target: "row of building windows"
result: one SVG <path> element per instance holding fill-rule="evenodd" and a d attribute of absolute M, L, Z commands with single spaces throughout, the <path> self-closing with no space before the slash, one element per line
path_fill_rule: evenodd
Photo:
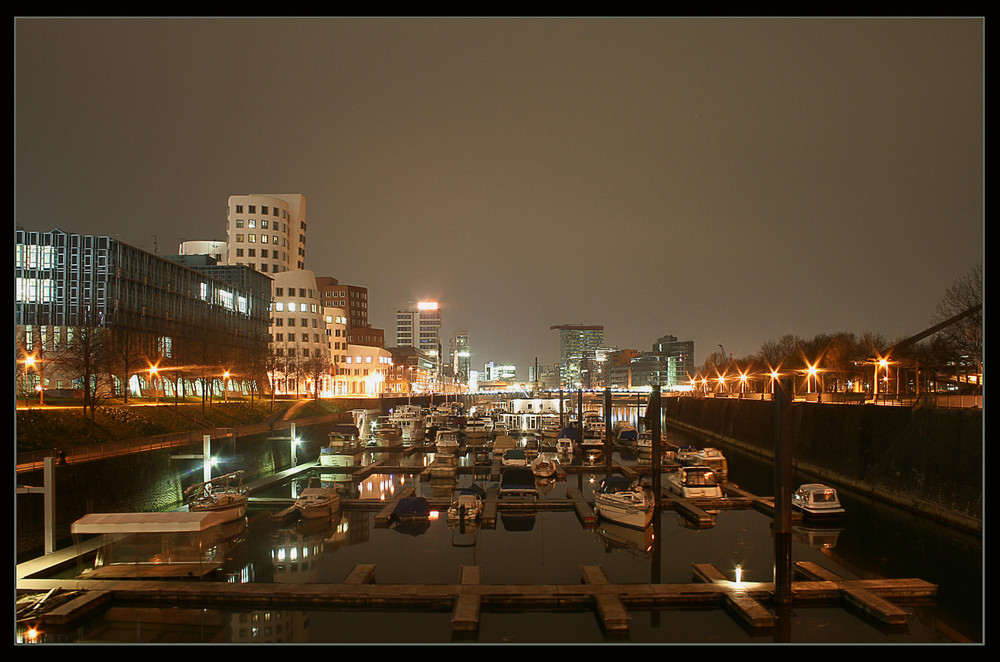
<path fill-rule="evenodd" d="M 246 234 L 236 233 L 236 243 L 257 243 L 257 239 L 258 235 L 255 233 Z M 260 234 L 260 243 L 265 244 L 269 243 L 269 235 L 264 234 Z M 279 235 L 271 235 L 270 243 L 274 245 L 279 245 Z M 288 242 L 286 238 L 281 238 L 281 244 L 284 248 L 288 246 Z M 299 255 L 303 254 L 302 249 L 299 249 Z"/>
<path fill-rule="evenodd" d="M 252 214 L 257 214 L 257 205 L 247 205 L 247 213 Z M 244 213 L 243 209 L 244 205 L 238 203 L 235 207 L 235 213 L 240 214 Z M 260 210 L 260 214 L 264 215 L 268 214 L 269 207 L 266 205 L 261 205 Z M 271 207 L 271 214 L 276 217 L 279 216 L 279 207 Z M 287 210 L 280 210 L 281 219 L 287 219 Z"/>

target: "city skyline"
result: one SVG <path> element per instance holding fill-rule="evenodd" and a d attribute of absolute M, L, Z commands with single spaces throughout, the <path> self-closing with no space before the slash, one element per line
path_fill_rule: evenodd
<path fill-rule="evenodd" d="M 557 324 L 601 324 L 609 345 L 645 349 L 664 333 L 695 341 L 696 365 L 720 345 L 738 358 L 785 334 L 805 336 L 842 331 L 904 337 L 925 330 L 944 291 L 983 258 L 983 22 L 973 19 L 18 19 L 15 25 L 15 221 L 27 228 L 109 235 L 159 255 L 175 254 L 180 241 L 224 239 L 227 197 L 264 190 L 302 194 L 309 202 L 308 270 L 369 288 L 371 326 L 393 330 L 393 314 L 408 301 L 440 300 L 448 334 L 467 329 L 476 366 L 490 361 L 550 365 L 558 360 Z"/>

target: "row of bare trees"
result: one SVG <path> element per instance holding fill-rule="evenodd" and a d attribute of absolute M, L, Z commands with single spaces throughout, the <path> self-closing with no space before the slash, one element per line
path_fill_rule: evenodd
<path fill-rule="evenodd" d="M 877 389 L 879 361 L 886 358 L 895 376 L 894 387 L 904 392 L 925 392 L 938 389 L 943 381 L 959 384 L 967 390 L 982 388 L 978 376 L 983 374 L 983 326 L 981 306 L 983 301 L 983 269 L 981 263 L 956 281 L 945 293 L 929 322 L 930 326 L 946 323 L 940 330 L 918 341 L 905 338 L 891 340 L 868 331 L 860 335 L 847 332 L 817 335 L 809 339 L 787 334 L 777 340 L 765 342 L 755 354 L 740 358 L 725 354 L 722 348 L 708 356 L 697 378 L 710 381 L 723 377 L 738 382 L 741 374 L 757 381 L 755 390 L 761 390 L 761 381 L 767 381 L 772 370 L 784 374 L 795 373 L 807 380 L 810 368 L 815 368 L 820 376 L 815 387 L 819 390 L 830 392 L 845 391 L 860 383 L 866 390 Z"/>

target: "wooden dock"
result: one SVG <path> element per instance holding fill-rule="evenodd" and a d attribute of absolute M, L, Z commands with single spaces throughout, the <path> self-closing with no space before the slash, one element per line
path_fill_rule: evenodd
<path fill-rule="evenodd" d="M 581 566 L 581 583 L 565 585 L 484 585 L 479 566 L 461 566 L 458 584 L 441 585 L 405 585 L 377 583 L 375 565 L 358 565 L 338 584 L 249 583 L 245 584 L 190 581 L 20 579 L 17 584 L 18 591 L 47 591 L 53 589 L 85 592 L 80 596 L 39 617 L 40 625 L 48 627 L 68 626 L 117 601 L 150 605 L 195 606 L 207 608 L 383 609 L 425 609 L 450 612 L 454 631 L 476 631 L 483 614 L 491 609 L 593 609 L 607 631 L 627 632 L 632 617 L 628 609 L 722 608 L 753 629 L 773 628 L 777 620 L 767 607 L 774 591 L 771 583 L 731 581 L 711 564 L 693 564 L 695 582 L 672 584 L 617 584 L 610 580 L 600 566 Z M 907 612 L 887 600 L 921 599 L 934 596 L 938 587 L 918 579 L 849 580 L 837 577 L 815 564 L 799 563 L 797 569 L 811 577 L 826 577 L 792 582 L 792 604 L 846 603 L 860 607 L 859 614 L 890 623 L 906 622 Z"/>

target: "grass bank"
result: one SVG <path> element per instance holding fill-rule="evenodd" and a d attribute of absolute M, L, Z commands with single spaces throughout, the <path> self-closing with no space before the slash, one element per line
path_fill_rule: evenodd
<path fill-rule="evenodd" d="M 47 401 L 46 407 L 16 410 L 16 428 L 17 452 L 37 451 L 118 440 L 131 439 L 217 427 L 233 427 L 264 422 L 276 417 L 280 418 L 297 400 L 276 400 L 272 406 L 270 400 L 262 400 L 235 400 L 228 402 L 217 402 L 203 406 L 201 400 L 157 405 L 136 402 L 128 405 L 104 405 L 96 408 L 92 424 L 79 405 Z M 307 402 L 295 411 L 295 418 L 305 418 L 348 411 L 351 402 L 320 400 Z"/>

